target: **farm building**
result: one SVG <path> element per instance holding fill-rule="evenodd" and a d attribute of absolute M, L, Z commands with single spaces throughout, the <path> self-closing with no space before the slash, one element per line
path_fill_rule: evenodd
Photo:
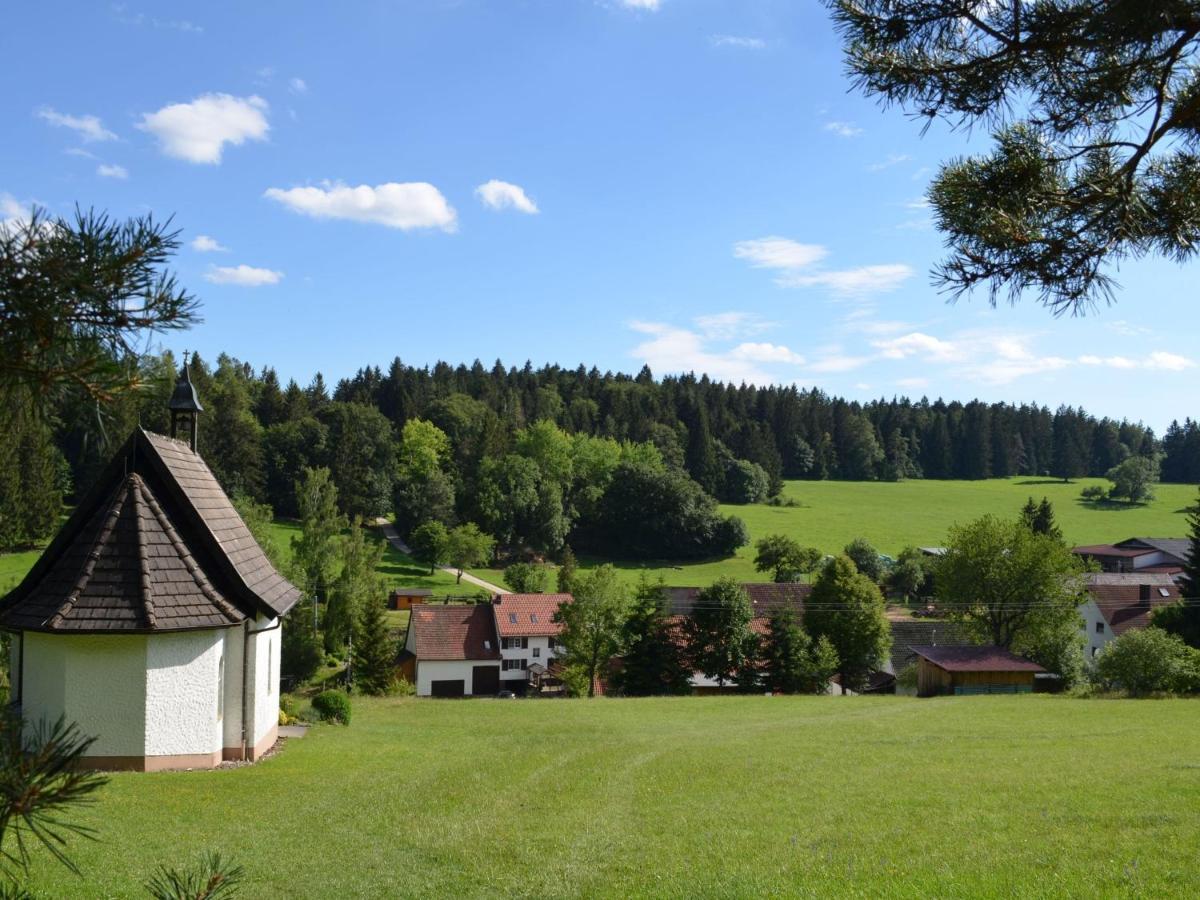
<path fill-rule="evenodd" d="M 63 717 L 95 740 L 84 763 L 96 768 L 151 770 L 212 767 L 227 759 L 257 759 L 273 745 L 277 737 L 281 618 L 299 600 L 299 592 L 273 568 L 196 449 L 196 418 L 201 410 L 185 365 L 171 403 L 173 434 L 185 425 L 188 443 L 137 429 L 100 475 L 96 483 L 19 586 L 0 602 L 0 627 L 14 636 L 11 658 L 13 697 L 29 727 Z"/>
<path fill-rule="evenodd" d="M 417 696 L 458 697 L 497 694 L 500 688 L 500 653 L 491 605 L 421 605 L 412 609 L 400 663 L 401 673 L 415 685 Z"/>
<path fill-rule="evenodd" d="M 1035 674 L 1046 672 L 1042 667 L 1007 650 L 994 646 L 915 646 L 910 649 L 918 658 L 918 696 L 926 697 L 942 694 L 955 694 L 1032 693 Z"/>
<path fill-rule="evenodd" d="M 393 588 L 389 596 L 388 607 L 393 610 L 409 610 L 414 605 L 428 602 L 433 593 L 431 589 L 407 587 Z"/>
<path fill-rule="evenodd" d="M 1142 571 L 1137 573 L 1092 573 L 1087 576 L 1086 588 L 1089 599 L 1079 607 L 1083 620 L 1082 628 L 1088 645 L 1087 656 L 1093 659 L 1112 641 L 1127 631 L 1148 627 L 1154 610 L 1180 601 L 1182 595 L 1171 574 Z"/>
<path fill-rule="evenodd" d="M 418 696 L 465 696 L 496 695 L 501 689 L 519 694 L 556 691 L 562 686 L 551 665 L 557 654 L 556 639 L 561 627 L 552 620 L 561 603 L 573 601 L 570 594 L 498 594 L 490 604 L 464 605 L 419 605 L 413 607 L 400 661 L 401 673 L 415 685 Z"/>
<path fill-rule="evenodd" d="M 1190 544 L 1188 540 L 1179 538 L 1131 538 L 1115 544 L 1091 545 L 1074 547 L 1072 553 L 1099 564 L 1104 573 L 1117 573 L 1165 574 L 1174 578 L 1181 574 L 1188 560 Z"/>

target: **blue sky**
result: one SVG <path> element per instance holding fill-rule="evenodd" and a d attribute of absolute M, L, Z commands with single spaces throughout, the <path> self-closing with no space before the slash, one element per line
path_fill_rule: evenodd
<path fill-rule="evenodd" d="M 940 159 L 973 150 L 967 136 L 936 128 L 925 134 L 899 110 L 884 110 L 850 90 L 827 14 L 818 3 L 783 0 L 380 0 L 321 7 L 290 3 L 131 3 L 43 3 L 9 9 L 0 45 L 11 78 L 0 102 L 0 219 L 15 218 L 35 202 L 63 214 L 79 203 L 122 215 L 174 215 L 185 242 L 173 268 L 203 303 L 204 325 L 163 339 L 174 350 L 224 351 L 306 384 L 318 369 L 331 382 L 367 364 L 533 360 L 634 372 L 645 362 L 659 375 L 693 368 L 723 379 L 796 383 L 859 399 L 900 394 L 1079 404 L 1096 413 L 1142 419 L 1160 431 L 1173 417 L 1196 416 L 1198 308 L 1192 300 L 1197 269 L 1146 259 L 1122 267 L 1117 304 L 1081 318 L 1057 319 L 1034 302 L 991 310 L 982 298 L 948 305 L 929 283 L 942 246 L 920 198 Z"/>

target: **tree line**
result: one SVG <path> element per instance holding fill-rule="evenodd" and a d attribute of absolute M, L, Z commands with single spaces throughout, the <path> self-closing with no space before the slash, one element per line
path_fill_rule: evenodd
<path fill-rule="evenodd" d="M 269 504 L 278 516 L 299 516 L 295 482 L 305 467 L 327 467 L 336 486 L 342 513 L 367 517 L 395 514 L 405 535 L 430 518 L 451 528 L 473 521 L 500 545 L 553 554 L 568 542 L 580 549 L 628 557 L 686 558 L 723 555 L 746 542 L 739 520 L 720 514 L 714 502 L 760 503 L 778 496 L 784 479 L 980 478 L 1019 475 L 1065 478 L 1106 474 L 1128 459 L 1161 460 L 1162 480 L 1200 481 L 1200 427 L 1190 420 L 1172 427 L 1162 441 L 1142 423 L 1096 418 L 1077 408 L 898 398 L 861 403 L 791 386 L 735 386 L 688 374 L 657 379 L 644 367 L 636 376 L 579 368 L 458 365 L 366 367 L 330 388 L 319 373 L 308 386 L 281 382 L 275 372 L 221 354 L 214 362 L 193 357 L 191 375 L 206 410 L 200 425 L 200 450 L 225 489 Z M 135 425 L 166 432 L 168 400 L 179 362 L 166 353 L 141 357 L 136 364 L 136 388 L 99 403 L 84 392 L 63 392 L 43 418 L 12 414 L 0 438 L 0 457 L 21 462 L 2 469 L 6 489 L 0 493 L 0 545 L 21 547 L 46 536 L 61 498 L 86 491 L 115 446 Z"/>

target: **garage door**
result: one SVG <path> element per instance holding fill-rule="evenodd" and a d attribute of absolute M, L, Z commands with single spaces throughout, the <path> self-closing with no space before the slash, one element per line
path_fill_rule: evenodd
<path fill-rule="evenodd" d="M 494 695 L 499 692 L 500 670 L 498 666 L 474 666 L 472 674 L 472 695 Z"/>
<path fill-rule="evenodd" d="M 431 695 L 434 697 L 451 698 L 456 697 L 463 697 L 465 692 L 463 679 L 457 680 L 435 680 L 431 682 Z"/>

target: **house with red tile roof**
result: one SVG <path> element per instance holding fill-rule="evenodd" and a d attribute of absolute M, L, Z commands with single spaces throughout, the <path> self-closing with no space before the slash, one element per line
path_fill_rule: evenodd
<path fill-rule="evenodd" d="M 1079 607 L 1083 620 L 1082 626 L 1087 642 L 1086 656 L 1090 659 L 1095 658 L 1106 645 L 1127 631 L 1148 627 L 1154 610 L 1179 601 L 1181 597 L 1180 589 L 1170 574 L 1143 571 L 1130 573 L 1092 573 L 1087 576 L 1086 588 L 1089 599 Z"/>
<path fill-rule="evenodd" d="M 536 678 L 542 679 L 550 668 L 550 663 L 558 654 L 557 638 L 562 627 L 553 620 L 561 604 L 573 602 L 572 595 L 565 593 L 547 593 L 543 594 L 499 594 L 494 597 L 492 603 L 496 632 L 499 638 L 502 663 L 500 678 L 501 689 L 524 693 L 530 681 L 530 667 L 536 665 L 542 670 L 534 670 Z"/>
<path fill-rule="evenodd" d="M 461 605 L 420 604 L 412 608 L 400 664 L 401 672 L 415 685 L 417 696 L 450 697 L 496 695 L 500 689 L 501 656 L 491 604 Z"/>
<path fill-rule="evenodd" d="M 488 604 L 464 605 L 418 604 L 412 607 L 400 663 L 401 673 L 415 685 L 417 696 L 452 697 L 495 695 L 502 690 L 524 695 L 533 682 L 535 691 L 554 681 L 551 664 L 559 652 L 556 640 L 561 628 L 553 619 L 560 605 L 573 599 L 570 594 L 498 594 Z"/>

